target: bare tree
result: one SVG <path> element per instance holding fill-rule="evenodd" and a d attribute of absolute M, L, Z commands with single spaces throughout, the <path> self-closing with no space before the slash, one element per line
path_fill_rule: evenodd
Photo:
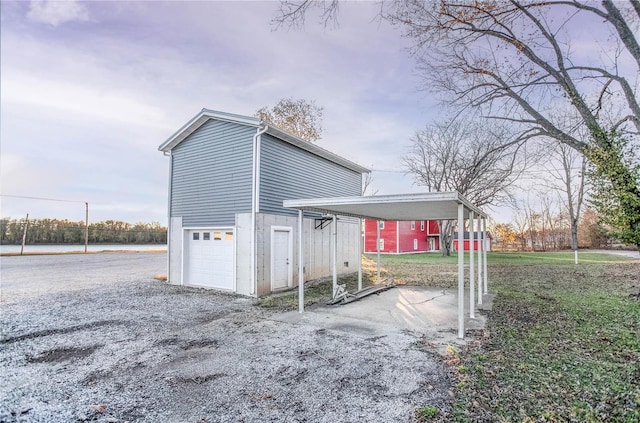
<path fill-rule="evenodd" d="M 310 142 L 314 142 L 321 138 L 322 132 L 323 107 L 317 106 L 314 101 L 307 101 L 302 99 L 296 100 L 289 98 L 282 98 L 274 107 L 263 107 L 256 112 L 256 116 L 265 122 L 270 123 L 303 139 Z"/>
<path fill-rule="evenodd" d="M 587 161 L 584 156 L 567 145 L 555 142 L 548 145 L 548 149 L 551 153 L 551 158 L 558 159 L 549 161 L 543 165 L 550 178 L 546 180 L 548 187 L 555 190 L 561 194 L 560 197 L 567 212 L 571 233 L 571 247 L 574 252 L 576 264 L 578 260 L 578 225 L 580 220 L 581 212 L 585 196 L 585 174 Z"/>
<path fill-rule="evenodd" d="M 280 5 L 275 17 L 272 20 L 272 24 L 277 28 L 284 26 L 292 28 L 297 28 L 303 26 L 305 22 L 307 13 L 312 9 L 319 11 L 319 23 L 326 27 L 338 25 L 339 0 L 324 0 L 320 1 L 316 0 L 286 1 L 280 1 Z"/>
<path fill-rule="evenodd" d="M 464 123 L 457 119 L 429 126 L 413 135 L 411 149 L 403 158 L 404 167 L 414 177 L 416 184 L 426 187 L 429 192 L 456 191 L 478 206 L 490 204 L 497 205 L 509 199 L 509 188 L 516 180 L 525 167 L 517 145 L 506 144 L 504 139 L 510 135 L 499 127 L 489 128 L 471 120 Z M 441 251 L 444 255 L 449 255 L 453 232 L 453 221 L 440 221 Z"/>
<path fill-rule="evenodd" d="M 376 190 L 370 191 L 371 185 L 373 181 L 372 172 L 368 172 L 363 175 L 362 186 L 362 194 L 363 196 L 368 195 L 376 195 L 378 192 L 377 188 Z"/>
<path fill-rule="evenodd" d="M 640 46 L 637 37 L 640 18 L 640 2 L 636 0 L 621 1 L 603 0 L 599 3 L 589 0 L 439 0 L 404 0 L 383 3 L 380 16 L 401 28 L 405 36 L 414 39 L 413 51 L 427 87 L 441 93 L 449 104 L 457 108 L 478 110 L 487 118 L 510 122 L 520 131 L 510 142 L 517 143 L 540 137 L 552 138 L 585 154 L 617 190 L 611 190 L 613 201 L 623 203 L 628 218 L 618 220 L 625 226 L 619 230 L 640 234 L 640 186 L 624 183 L 635 178 L 635 171 L 611 149 L 618 133 L 631 134 L 636 144 L 640 133 L 640 104 L 637 99 Z M 578 125 L 589 132 L 591 138 L 585 141 L 576 136 L 576 127 L 564 125 L 552 115 L 557 108 L 574 110 L 580 117 Z M 319 10 L 335 18 L 338 9 L 337 2 L 332 1 Z M 589 43 L 594 47 L 588 55 L 573 45 L 578 38 L 583 45 Z M 280 14 L 283 22 L 300 22 L 300 14 Z M 304 15 L 314 2 L 304 1 L 301 8 L 294 10 Z M 601 112 L 607 108 L 618 112 L 604 116 Z M 575 32 L 585 27 L 591 28 L 588 34 Z M 611 160 L 618 160 L 614 166 L 607 166 Z"/>
<path fill-rule="evenodd" d="M 389 20 L 402 26 L 406 36 L 415 40 L 414 53 L 427 85 L 444 95 L 455 108 L 479 110 L 485 118 L 510 122 L 518 129 L 518 136 L 510 142 L 520 142 L 540 137 L 551 138 L 582 153 L 594 164 L 598 178 L 607 181 L 613 189 L 599 191 L 607 196 L 600 204 L 620 204 L 616 218 L 610 219 L 617 232 L 640 248 L 640 186 L 627 181 L 638 180 L 637 169 L 614 148 L 622 133 L 636 149 L 627 153 L 639 158 L 640 104 L 637 99 L 640 47 L 636 39 L 640 13 L 640 7 L 637 0 L 626 3 L 604 0 L 599 4 L 591 1 L 537 0 L 480 1 L 442 0 L 437 3 L 417 0 L 393 2 L 385 15 Z M 586 40 L 582 32 L 580 41 L 598 47 L 589 55 L 577 53 L 573 46 L 576 36 L 575 29 L 590 25 L 593 39 Z M 574 111 L 580 119 L 570 126 L 554 112 L 559 109 Z M 578 136 L 583 130 L 589 134 L 588 138 Z"/>
<path fill-rule="evenodd" d="M 481 108 L 487 117 L 506 120 L 521 124 L 520 138 L 525 139 L 540 136 L 549 136 L 582 152 L 589 146 L 553 117 L 553 111 L 562 106 L 575 110 L 580 116 L 585 127 L 593 131 L 602 128 L 598 113 L 604 101 L 614 101 L 610 93 L 617 92 L 627 107 L 612 125 L 619 126 L 630 123 L 640 132 L 640 106 L 635 95 L 634 81 L 638 68 L 630 69 L 622 63 L 630 56 L 640 64 L 640 53 L 632 28 L 634 16 L 623 14 L 611 0 L 602 1 L 603 9 L 589 1 L 550 0 L 546 1 L 472 1 L 444 0 L 437 2 L 408 0 L 394 3 L 385 15 L 391 21 L 402 25 L 406 35 L 415 39 L 415 52 L 424 77 L 434 88 L 450 95 L 458 106 Z M 600 67 L 573 52 L 571 28 L 585 24 L 599 25 L 604 32 L 611 28 L 619 34 L 618 42 L 611 45 L 613 51 L 602 51 Z M 602 34 L 594 31 L 594 42 L 601 41 Z"/>

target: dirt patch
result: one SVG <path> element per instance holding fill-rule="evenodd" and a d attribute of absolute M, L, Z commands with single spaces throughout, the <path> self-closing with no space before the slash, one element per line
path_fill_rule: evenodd
<path fill-rule="evenodd" d="M 88 357 L 98 349 L 104 346 L 102 345 L 95 345 L 93 346 L 77 348 L 72 347 L 68 348 L 57 348 L 43 352 L 35 356 L 29 355 L 25 356 L 28 363 L 51 363 L 81 359 Z"/>
<path fill-rule="evenodd" d="M 106 320 L 102 321 L 98 321 L 64 328 L 50 329 L 33 332 L 22 335 L 5 338 L 0 340 L 0 344 L 8 344 L 41 337 L 55 335 L 68 334 L 79 331 L 90 330 L 105 326 L 112 325 L 123 324 L 123 322 L 118 320 Z"/>
<path fill-rule="evenodd" d="M 180 347 L 185 350 L 196 348 L 217 347 L 219 343 L 219 341 L 215 339 L 202 339 L 198 340 L 192 340 L 185 342 Z"/>
<path fill-rule="evenodd" d="M 207 382 L 214 381 L 218 379 L 228 375 L 221 373 L 216 373 L 214 374 L 210 374 L 202 376 L 200 375 L 192 377 L 178 377 L 168 378 L 167 382 L 174 384 L 202 384 Z"/>

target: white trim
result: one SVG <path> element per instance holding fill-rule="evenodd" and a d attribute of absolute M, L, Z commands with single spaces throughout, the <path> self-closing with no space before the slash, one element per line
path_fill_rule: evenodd
<path fill-rule="evenodd" d="M 337 284 L 337 216 L 333 214 L 332 222 L 333 232 L 331 241 L 332 251 L 332 277 L 333 293 L 332 298 L 336 297 L 338 287 Z"/>
<path fill-rule="evenodd" d="M 304 218 L 303 211 L 299 209 L 298 214 L 298 257 L 298 281 L 299 305 L 298 303 L 300 313 L 304 313 L 304 254 L 303 243 L 304 239 L 303 234 L 303 226 Z"/>
<path fill-rule="evenodd" d="M 472 204 L 465 198 L 457 192 L 433 192 L 413 194 L 398 194 L 394 195 L 315 198 L 288 200 L 283 201 L 283 206 L 287 208 L 300 209 L 328 214 L 335 214 L 343 216 L 364 217 L 380 221 L 389 220 L 447 220 L 456 214 L 458 204 L 464 205 L 465 219 L 471 209 L 480 216 L 486 217 L 486 213 Z"/>
<path fill-rule="evenodd" d="M 469 289 L 469 313 L 471 319 L 475 319 L 475 273 L 474 258 L 475 247 L 474 232 L 475 220 L 474 213 L 470 211 L 469 216 L 469 239 L 470 243 L 469 258 L 469 282 L 470 280 Z"/>
<path fill-rule="evenodd" d="M 487 262 L 487 257 L 486 238 L 487 240 L 486 231 L 486 218 L 482 218 L 482 236 L 484 247 L 485 245 L 484 252 L 484 259 L 483 263 L 484 269 L 483 276 L 484 274 L 484 294 L 488 294 L 488 285 Z"/>
<path fill-rule="evenodd" d="M 425 231 L 425 221 L 423 220 L 421 220 L 420 229 L 421 231 Z"/>
<path fill-rule="evenodd" d="M 416 225 L 415 220 L 413 220 L 411 221 L 410 230 L 414 231 L 416 227 Z"/>
<path fill-rule="evenodd" d="M 400 252 L 400 222 L 398 221 L 396 221 L 396 253 L 399 254 Z"/>
<path fill-rule="evenodd" d="M 257 247 L 256 234 L 257 230 L 256 226 L 257 212 L 258 206 L 256 205 L 259 195 L 257 181 L 259 177 L 260 165 L 258 161 L 259 153 L 258 148 L 260 147 L 259 143 L 260 135 L 266 131 L 269 127 L 265 126 L 263 127 L 257 127 L 256 132 L 252 139 L 252 202 L 251 206 L 250 239 L 250 295 L 256 295 L 257 291 L 257 266 L 256 261 Z"/>
<path fill-rule="evenodd" d="M 270 259 L 270 286 L 271 292 L 275 292 L 279 290 L 291 288 L 293 284 L 293 228 L 288 226 L 270 226 L 270 246 L 271 250 Z M 288 232 L 288 248 L 287 252 L 289 265 L 287 271 L 287 286 L 284 288 L 274 288 L 273 284 L 275 272 L 274 266 L 275 248 L 274 244 L 275 236 L 274 237 L 275 232 Z"/>
<path fill-rule="evenodd" d="M 362 290 L 362 259 L 364 244 L 360 233 L 363 229 L 363 219 L 359 218 L 359 222 L 358 229 L 359 233 L 358 246 L 358 290 Z M 365 235 L 366 233 L 366 226 L 365 228 Z"/>
<path fill-rule="evenodd" d="M 261 140 L 262 138 L 260 129 L 257 134 L 256 141 L 256 149 L 255 186 L 255 212 L 260 214 L 260 194 L 261 170 Z"/>
<path fill-rule="evenodd" d="M 173 164 L 173 156 L 174 155 L 170 154 L 169 164 L 168 197 L 167 206 L 168 210 L 167 239 L 167 267 L 166 265 L 167 273 L 167 281 L 171 284 L 171 248 L 172 240 L 171 231 L 172 227 L 171 220 L 172 188 Z"/>
<path fill-rule="evenodd" d="M 242 124 L 256 127 L 260 125 L 260 120 L 257 118 L 245 116 L 229 113 L 206 109 L 202 109 L 198 114 L 191 119 L 159 146 L 158 150 L 166 152 L 172 149 L 194 132 L 201 126 L 209 120 L 212 119 L 229 122 Z"/>
<path fill-rule="evenodd" d="M 463 339 L 465 334 L 464 327 L 464 204 L 458 204 L 458 216 L 457 220 L 458 226 L 458 247 L 462 246 L 462 249 L 458 248 L 457 255 L 458 253 L 458 338 Z"/>
<path fill-rule="evenodd" d="M 378 220 L 376 227 L 377 227 L 376 238 L 376 244 L 377 258 L 376 262 L 377 276 L 377 284 L 380 284 L 380 232 L 380 225 Z"/>

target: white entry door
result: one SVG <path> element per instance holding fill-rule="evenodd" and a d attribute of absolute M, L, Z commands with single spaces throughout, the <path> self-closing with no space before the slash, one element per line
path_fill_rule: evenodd
<path fill-rule="evenodd" d="M 185 284 L 229 290 L 233 290 L 234 286 L 234 233 L 233 228 L 227 229 L 196 229 L 186 231 L 188 236 L 185 263 Z"/>
<path fill-rule="evenodd" d="M 293 273 L 292 268 L 293 263 L 292 250 L 292 230 L 288 227 L 272 227 L 271 234 L 271 289 L 274 291 L 290 287 L 292 286 L 292 277 Z"/>

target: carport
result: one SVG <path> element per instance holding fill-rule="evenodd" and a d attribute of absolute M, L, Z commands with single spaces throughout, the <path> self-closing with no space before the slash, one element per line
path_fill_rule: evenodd
<path fill-rule="evenodd" d="M 464 245 L 464 221 L 469 220 L 470 243 L 471 247 L 469 254 L 469 308 L 470 318 L 475 318 L 476 292 L 475 294 L 476 274 L 475 253 L 473 249 L 474 230 L 477 228 L 482 241 L 477 256 L 477 303 L 482 305 L 482 296 L 488 292 L 487 279 L 486 252 L 483 248 L 486 236 L 486 214 L 458 193 L 454 192 L 434 192 L 414 194 L 399 194 L 395 195 L 343 197 L 285 200 L 283 207 L 298 209 L 298 252 L 299 310 L 301 314 L 304 310 L 304 254 L 303 224 L 304 212 L 315 212 L 331 218 L 333 230 L 331 248 L 333 275 L 333 296 L 337 291 L 337 224 L 337 216 L 353 217 L 358 219 L 367 218 L 379 221 L 394 220 L 402 221 L 421 220 L 458 220 L 458 245 Z M 464 251 L 458 253 L 458 338 L 464 338 L 464 283 L 465 279 L 464 264 Z M 358 288 L 362 290 L 362 276 L 361 261 L 358 261 Z M 378 244 L 377 274 L 380 283 L 379 223 L 378 225 Z"/>

